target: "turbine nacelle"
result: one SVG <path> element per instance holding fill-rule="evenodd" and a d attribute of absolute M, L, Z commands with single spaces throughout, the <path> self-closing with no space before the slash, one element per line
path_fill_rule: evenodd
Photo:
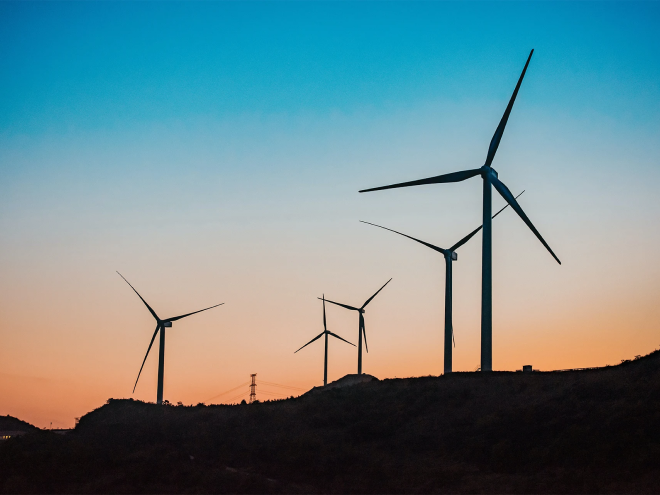
<path fill-rule="evenodd" d="M 162 322 L 162 327 L 166 327 L 167 328 L 172 327 L 172 322 L 170 321 L 166 321 Z"/>
<path fill-rule="evenodd" d="M 484 179 L 488 175 L 492 177 L 498 178 L 498 175 L 497 171 L 493 168 L 487 165 L 483 165 L 480 169 L 481 171 L 481 175 Z"/>

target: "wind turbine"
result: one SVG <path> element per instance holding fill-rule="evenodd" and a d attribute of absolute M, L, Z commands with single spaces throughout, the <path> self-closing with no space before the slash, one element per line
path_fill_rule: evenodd
<path fill-rule="evenodd" d="M 321 337 L 325 335 L 325 348 L 324 371 L 324 386 L 328 385 L 327 384 L 327 374 L 328 352 L 328 335 L 333 336 L 351 345 L 355 346 L 355 345 L 339 336 L 329 331 L 328 331 L 326 322 L 325 299 L 323 295 L 323 319 L 324 331 L 316 337 L 293 353 L 296 353 L 308 345 L 319 339 Z"/>
<path fill-rule="evenodd" d="M 481 316 L 481 371 L 492 371 L 492 227 L 491 223 L 492 203 L 491 184 L 511 206 L 560 265 L 561 263 L 555 254 L 529 219 L 505 184 L 498 179 L 498 174 L 491 166 L 500 142 L 513 105 L 534 50 L 532 49 L 502 118 L 491 140 L 485 163 L 481 168 L 450 173 L 424 179 L 368 189 L 359 191 L 360 193 L 386 189 L 440 183 L 459 182 L 478 175 L 483 178 L 483 221 L 482 254 L 482 293 Z"/>
<path fill-rule="evenodd" d="M 132 285 L 118 272 L 117 272 L 135 292 L 145 305 L 156 320 L 157 324 L 146 354 L 136 380 L 133 391 L 134 392 L 138 382 L 141 373 L 156 336 L 160 330 L 159 357 L 158 374 L 157 397 L 157 404 L 162 404 L 163 396 L 164 364 L 165 334 L 165 328 L 171 328 L 173 322 L 194 314 L 222 305 L 222 303 L 197 311 L 179 316 L 162 320 L 158 316 Z"/>
<path fill-rule="evenodd" d="M 365 348 L 368 353 L 368 347 L 367 343 L 364 319 L 364 309 L 375 297 L 392 279 L 391 278 L 359 308 L 354 307 L 347 305 L 324 299 L 324 301 L 343 307 L 350 310 L 359 311 L 359 333 L 358 356 L 358 374 L 362 374 L 362 338 L 364 334 Z"/>
<path fill-rule="evenodd" d="M 361 222 L 393 232 L 413 240 L 426 246 L 440 253 L 444 256 L 446 268 L 445 307 L 445 323 L 444 346 L 444 374 L 452 372 L 452 347 L 453 332 L 452 309 L 452 262 L 457 260 L 458 256 L 455 251 L 470 240 L 476 234 L 483 228 L 480 226 L 449 248 L 442 248 L 391 229 L 375 224 L 369 222 L 361 221 Z M 494 218 L 510 205 L 507 204 L 495 214 L 492 218 Z M 523 191 L 516 198 L 516 199 L 522 195 Z"/>

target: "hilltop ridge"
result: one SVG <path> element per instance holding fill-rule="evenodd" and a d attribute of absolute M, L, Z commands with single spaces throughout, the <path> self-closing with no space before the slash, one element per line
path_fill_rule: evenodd
<path fill-rule="evenodd" d="M 82 417 L 74 431 L 64 437 L 42 434 L 11 440 L 0 446 L 0 490 L 7 492 L 83 492 L 168 493 L 199 492 L 273 493 L 290 492 L 321 493 L 419 493 L 444 492 L 537 493 L 654 492 L 660 484 L 660 430 L 660 351 L 616 366 L 584 371 L 460 373 L 437 377 L 374 380 L 285 400 L 245 405 L 160 406 L 128 399 L 114 400 Z"/>
<path fill-rule="evenodd" d="M 9 415 L 4 416 L 0 416 L 0 431 L 16 431 L 33 432 L 38 430 L 39 428 L 25 421 L 19 419 Z"/>

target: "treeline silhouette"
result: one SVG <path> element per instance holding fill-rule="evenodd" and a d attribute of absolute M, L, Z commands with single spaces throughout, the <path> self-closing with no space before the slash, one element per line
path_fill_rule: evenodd
<path fill-rule="evenodd" d="M 64 437 L 42 431 L 0 443 L 0 489 L 6 493 L 476 493 L 656 493 L 660 483 L 660 351 L 638 359 L 598 370 L 537 373 L 454 373 L 448 376 L 385 380 L 305 394 L 299 398 L 234 406 L 159 406 L 132 400 L 114 400 L 81 418 L 75 429 Z"/>

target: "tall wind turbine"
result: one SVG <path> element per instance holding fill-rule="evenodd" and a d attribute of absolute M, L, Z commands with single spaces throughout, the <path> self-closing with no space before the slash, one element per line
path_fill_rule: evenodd
<path fill-rule="evenodd" d="M 453 331 L 452 308 L 452 263 L 457 260 L 458 256 L 455 251 L 470 240 L 476 234 L 483 228 L 480 226 L 449 248 L 442 248 L 399 232 L 392 229 L 368 222 L 360 221 L 363 223 L 378 227 L 401 235 L 422 244 L 440 253 L 444 256 L 446 269 L 446 275 L 445 280 L 446 284 L 445 291 L 445 323 L 444 346 L 444 374 L 452 373 L 452 347 Z M 494 218 L 510 205 L 507 204 L 495 214 L 492 218 Z M 520 197 L 524 191 L 515 198 Z"/>
<path fill-rule="evenodd" d="M 136 380 L 133 391 L 134 392 L 143 368 L 156 336 L 160 332 L 159 355 L 158 375 L 157 396 L 157 404 L 162 404 L 163 396 L 164 366 L 165 334 L 165 328 L 171 328 L 173 322 L 194 314 L 222 305 L 222 303 L 197 311 L 172 318 L 160 319 L 152 308 L 148 304 L 131 284 L 118 272 L 117 272 L 135 292 L 145 305 L 157 322 L 156 328 L 151 340 L 146 354 Z"/>
<path fill-rule="evenodd" d="M 324 331 L 316 337 L 293 353 L 296 353 L 308 345 L 319 339 L 320 337 L 325 336 L 325 348 L 324 371 L 324 386 L 328 385 L 327 384 L 327 374 L 328 352 L 328 335 L 333 336 L 351 345 L 355 346 L 355 345 L 339 336 L 331 332 L 327 328 L 326 320 L 325 301 L 326 301 L 323 294 L 323 319 Z"/>
<path fill-rule="evenodd" d="M 358 356 L 358 374 L 362 374 L 362 338 L 364 335 L 365 347 L 368 353 L 368 349 L 364 319 L 365 308 L 375 297 L 392 279 L 391 278 L 359 308 L 354 307 L 347 305 L 328 300 L 323 299 L 328 302 L 345 308 L 351 310 L 358 311 L 359 315 L 359 333 Z"/>
<path fill-rule="evenodd" d="M 481 168 L 450 173 L 424 179 L 368 189 L 359 191 L 360 193 L 386 189 L 440 183 L 459 182 L 478 175 L 483 178 L 483 221 L 482 254 L 482 294 L 481 317 L 481 371 L 492 371 L 492 233 L 491 218 L 492 210 L 491 199 L 491 184 L 511 206 L 560 265 L 561 263 L 555 254 L 529 219 L 505 184 L 498 179 L 498 174 L 491 166 L 497 150 L 518 92 L 534 50 L 532 49 L 502 118 L 491 140 L 485 163 Z"/>

